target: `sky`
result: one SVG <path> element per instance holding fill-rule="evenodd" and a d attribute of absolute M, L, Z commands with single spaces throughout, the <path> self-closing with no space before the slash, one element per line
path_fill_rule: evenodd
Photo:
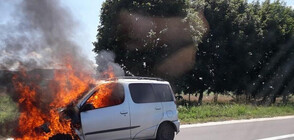
<path fill-rule="evenodd" d="M 73 36 L 73 38 L 82 49 L 82 53 L 95 63 L 95 58 L 96 54 L 92 51 L 94 47 L 92 44 L 92 42 L 96 41 L 97 29 L 97 28 L 99 24 L 99 19 L 100 11 L 102 4 L 105 0 L 59 0 L 61 6 L 71 13 L 72 16 L 77 25 L 76 32 Z M 0 0 L 0 27 L 3 25 L 9 25 L 10 23 L 14 23 L 14 14 L 17 13 L 17 5 L 21 0 L 9 0 L 9 3 L 5 0 Z M 0 29 L 0 34 L 1 32 L 1 27 Z M 1 45 L 0 48 L 1 50 Z"/>
<path fill-rule="evenodd" d="M 287 5 L 293 7 L 294 9 L 294 0 L 281 0 L 285 2 L 286 2 Z M 248 0 L 248 2 L 252 2 L 257 0 Z M 261 2 L 265 0 L 260 0 Z M 275 0 L 270 0 L 273 1 Z"/>
<path fill-rule="evenodd" d="M 69 12 L 72 14 L 73 18 L 77 21 L 78 25 L 78 30 L 77 35 L 75 35 L 78 44 L 83 48 L 83 52 L 90 60 L 95 61 L 95 58 L 96 54 L 92 51 L 94 47 L 92 44 L 92 42 L 96 41 L 97 30 L 99 23 L 100 12 L 102 4 L 105 0 L 61 0 L 61 4 L 66 8 L 68 8 Z"/>
<path fill-rule="evenodd" d="M 72 15 L 75 21 L 78 23 L 77 30 L 76 34 L 74 35 L 73 36 L 77 42 L 82 48 L 82 53 L 84 53 L 88 58 L 94 62 L 95 62 L 95 58 L 96 54 L 92 51 L 94 47 L 92 44 L 92 42 L 96 41 L 97 29 L 97 28 L 99 24 L 99 19 L 100 11 L 102 4 L 105 0 L 60 0 L 61 3 L 63 7 L 67 9 Z M 11 9 L 12 6 L 8 4 L 10 3 L 5 3 L 5 0 L 0 0 L 0 7 L 1 17 L 0 24 L 4 23 L 13 17 L 10 13 L 12 8 Z M 284 0 L 287 4 L 288 6 L 292 6 L 294 9 L 294 0 Z M 251 2 L 255 0 L 253 0 L 248 0 L 248 2 Z M 259 1 L 263 1 L 265 0 L 261 0 Z"/>

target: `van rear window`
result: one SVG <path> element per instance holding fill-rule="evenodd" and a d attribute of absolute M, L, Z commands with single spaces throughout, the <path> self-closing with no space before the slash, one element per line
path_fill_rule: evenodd
<path fill-rule="evenodd" d="M 129 87 L 132 99 L 135 103 L 145 103 L 160 102 L 160 101 L 159 97 L 155 95 L 153 88 L 151 84 L 139 83 L 135 83 L 137 84 L 130 84 Z"/>
<path fill-rule="evenodd" d="M 163 102 L 170 101 L 174 101 L 174 96 L 173 98 L 172 92 L 169 85 L 163 84 L 153 84 L 153 89 L 154 87 L 155 94 L 159 95 L 161 99 Z"/>

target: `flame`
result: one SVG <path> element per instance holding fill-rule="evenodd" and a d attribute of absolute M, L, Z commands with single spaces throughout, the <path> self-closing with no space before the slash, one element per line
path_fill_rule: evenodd
<path fill-rule="evenodd" d="M 44 121 L 45 116 L 39 108 L 37 108 L 34 102 L 36 101 L 35 97 L 36 95 L 36 91 L 35 87 L 32 88 L 28 86 L 23 83 L 19 82 L 13 84 L 17 87 L 17 90 L 21 93 L 19 101 L 19 103 L 22 109 L 22 111 L 19 118 L 19 128 L 20 135 L 24 135 L 22 139 L 29 139 L 32 137 L 36 138 L 37 139 L 39 138 L 37 134 L 34 132 L 34 128 L 35 128 L 43 124 L 45 120 Z M 14 76 L 13 79 L 14 80 L 18 79 L 19 78 L 18 76 Z"/>
<path fill-rule="evenodd" d="M 116 104 L 114 103 L 112 103 L 112 97 L 111 99 L 112 92 L 112 88 L 113 90 L 114 86 L 112 83 L 108 83 L 106 84 L 102 84 L 100 85 L 96 88 L 97 92 L 92 95 L 87 101 L 88 104 L 92 104 L 95 108 L 100 108 L 108 106 L 112 104 Z"/>
<path fill-rule="evenodd" d="M 96 82 L 88 72 L 80 70 L 77 70 L 72 66 L 73 62 L 69 58 L 65 63 L 65 70 L 54 70 L 54 75 L 53 80 L 46 85 L 45 86 L 49 87 L 53 92 L 52 97 L 52 101 L 48 104 L 41 104 L 40 94 L 43 94 L 38 82 L 37 77 L 32 77 L 27 74 L 25 70 L 22 70 L 20 74 L 15 74 L 13 77 L 13 84 L 15 89 L 20 97 L 18 101 L 20 109 L 19 124 L 18 122 L 17 134 L 14 139 L 35 140 L 33 139 L 39 140 L 48 139 L 53 136 L 60 133 L 63 134 L 69 134 L 74 137 L 74 131 L 72 130 L 71 121 L 61 117 L 57 109 L 65 107 L 83 95 L 83 93 L 89 89 L 89 85 Z M 106 93 L 111 93 L 111 86 L 104 86 L 99 87 L 100 91 L 105 93 L 103 97 L 96 97 L 101 99 L 97 100 L 95 106 L 103 106 L 107 104 L 106 98 L 109 97 Z M 49 126 L 50 132 L 44 132 L 37 129 L 44 124 Z M 115 77 L 111 68 L 104 74 L 110 77 Z"/>
<path fill-rule="evenodd" d="M 103 83 L 98 85 L 95 90 L 96 92 L 88 99 L 86 103 L 91 104 L 95 107 L 93 108 L 100 108 L 118 104 L 122 102 L 122 100 L 119 96 L 115 96 L 113 93 L 114 90 L 117 89 L 117 84 L 114 84 L 116 83 L 112 81 L 112 82 Z M 102 73 L 103 77 L 107 77 L 111 79 L 115 77 L 115 75 L 113 71 L 112 67 L 108 67 L 108 71 Z"/>
<path fill-rule="evenodd" d="M 113 67 L 109 66 L 108 65 L 108 70 L 104 72 L 102 72 L 101 76 L 105 78 L 107 78 L 111 79 L 116 77 L 114 71 L 113 72 Z"/>

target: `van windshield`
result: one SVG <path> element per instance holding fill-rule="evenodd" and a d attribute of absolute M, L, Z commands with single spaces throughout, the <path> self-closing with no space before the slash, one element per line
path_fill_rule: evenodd
<path fill-rule="evenodd" d="M 123 87 L 122 85 L 117 83 L 112 82 L 110 83 L 106 83 L 100 84 L 98 85 L 87 93 L 79 102 L 78 106 L 79 108 L 85 104 L 91 104 L 93 105 L 95 109 L 119 104 L 123 102 L 124 100 L 124 94 Z"/>
<path fill-rule="evenodd" d="M 91 95 L 90 98 L 88 98 L 85 104 L 89 104 L 93 105 L 94 109 L 95 109 L 112 106 L 121 104 L 124 100 L 124 95 L 123 88 L 120 84 L 116 83 L 106 83 L 98 86 L 97 87 Z"/>

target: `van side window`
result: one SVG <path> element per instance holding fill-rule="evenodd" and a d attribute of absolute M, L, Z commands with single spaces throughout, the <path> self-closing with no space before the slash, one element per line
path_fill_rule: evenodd
<path fill-rule="evenodd" d="M 173 94 L 171 91 L 170 86 L 165 84 L 153 84 L 153 86 L 155 93 L 156 94 L 160 96 L 162 101 L 164 102 L 169 101 L 174 101 L 174 98 L 172 94 Z"/>
<path fill-rule="evenodd" d="M 125 97 L 124 94 L 123 86 L 119 84 L 115 83 L 106 83 L 108 84 L 103 84 L 99 85 L 92 95 L 87 101 L 86 104 L 90 104 L 93 105 L 94 108 L 92 109 L 95 109 L 112 106 L 118 105 L 122 103 L 123 103 Z"/>
<path fill-rule="evenodd" d="M 153 88 L 151 84 L 137 83 L 135 84 L 130 84 L 129 87 L 132 99 L 135 103 L 145 103 L 160 102 L 159 97 L 157 97 L 154 93 Z"/>

